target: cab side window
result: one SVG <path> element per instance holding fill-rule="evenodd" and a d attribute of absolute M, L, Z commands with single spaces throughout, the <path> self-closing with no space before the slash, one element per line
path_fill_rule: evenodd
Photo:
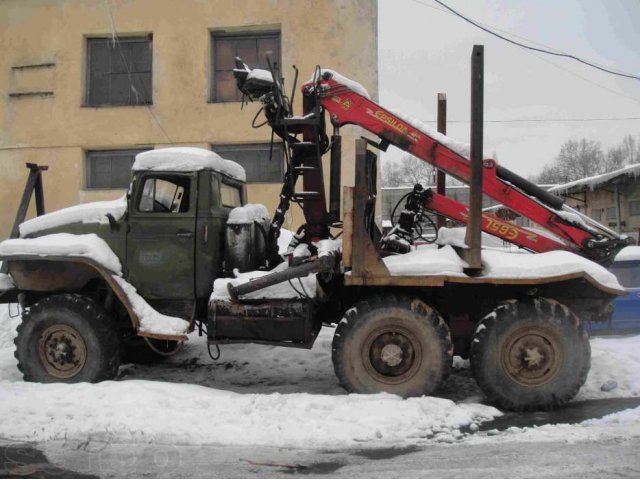
<path fill-rule="evenodd" d="M 190 201 L 189 189 L 190 183 L 190 178 L 178 176 L 170 177 L 165 176 L 161 177 L 146 177 L 138 205 L 138 211 L 148 213 L 185 213 L 189 211 Z"/>
<path fill-rule="evenodd" d="M 235 186 L 230 185 L 223 182 L 220 185 L 221 201 L 222 205 L 226 207 L 236 207 L 241 206 L 241 197 L 240 188 Z"/>

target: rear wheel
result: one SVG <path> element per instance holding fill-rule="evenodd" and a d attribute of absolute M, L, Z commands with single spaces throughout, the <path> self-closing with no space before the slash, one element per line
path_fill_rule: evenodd
<path fill-rule="evenodd" d="M 18 367 L 27 381 L 76 383 L 77 382 L 97 382 L 115 377 L 120 363 L 120 351 L 119 338 L 113 321 L 102 308 L 89 298 L 73 294 L 49 296 L 30 307 L 23 315 L 23 319 L 17 330 L 18 333 L 14 341 L 16 348 L 15 355 L 18 361 Z"/>
<path fill-rule="evenodd" d="M 452 347 L 448 328 L 436 311 L 420 300 L 388 295 L 361 301 L 347 311 L 336 329 L 332 347 L 332 358 L 336 374 L 342 386 L 349 392 L 362 393 L 388 392 L 406 397 L 425 395 L 434 391 L 448 374 L 451 367 Z"/>
<path fill-rule="evenodd" d="M 481 321 L 471 343 L 470 356 L 472 371 L 478 384 L 490 401 L 503 408 L 513 410 L 551 409 L 563 405 L 573 398 L 585 381 L 590 367 L 590 348 L 588 336 L 575 315 L 565 306 L 553 300 L 541 298 L 504 302 Z"/>

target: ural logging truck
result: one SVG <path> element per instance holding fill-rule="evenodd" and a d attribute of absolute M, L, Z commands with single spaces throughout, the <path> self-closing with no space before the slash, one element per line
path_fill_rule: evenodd
<path fill-rule="evenodd" d="M 345 391 L 360 393 L 389 392 L 407 397 L 432 394 L 449 375 L 454 354 L 470 360 L 473 376 L 489 400 L 502 408 L 519 410 L 557 407 L 569 401 L 584 383 L 590 366 L 590 346 L 582 322 L 609 319 L 613 298 L 625 292 L 605 267 L 628 240 L 564 205 L 562 201 L 482 155 L 482 47 L 476 47 L 472 56 L 472 149 L 373 102 L 361 85 L 331 70 L 318 69 L 302 87 L 302 115 L 292 112 L 295 86 L 288 97 L 276 72 L 249 68 L 238 58 L 235 76 L 245 99 L 258 102 L 269 126 L 285 145 L 287 167 L 278 206 L 270 221 L 263 206 L 246 204 L 243 168 L 208 151 L 188 148 L 154 150 L 137 155 L 129 191 L 123 200 L 76 206 L 32 219 L 15 228 L 15 238 L 0 243 L 0 256 L 7 273 L 1 278 L 3 303 L 19 302 L 23 313 L 15 342 L 18 365 L 26 380 L 42 382 L 94 382 L 115 377 L 121 359 L 150 350 L 161 356 L 176 352 L 190 331 L 206 332 L 209 347 L 232 343 L 253 343 L 310 349 L 323 325 L 336 325 L 332 348 L 334 370 Z M 471 186 L 470 207 L 419 185 L 403 200 L 399 220 L 384 236 L 375 223 L 377 150 L 384 150 L 392 144 Z M 341 127 L 358 125 L 378 138 L 355 141 L 355 186 L 341 188 Z M 437 245 L 415 247 L 424 217 L 434 213 L 468 225 L 465 239 L 456 238 L 452 230 L 441 229 Z M 506 222 L 480 210 L 481 195 L 486 195 L 548 230 L 547 234 Z M 279 255 L 278 238 L 291 202 L 303 208 L 305 222 L 293 238 L 286 255 Z M 518 253 L 480 249 L 481 230 L 520 247 Z M 327 196 L 323 170 L 329 167 Z"/>

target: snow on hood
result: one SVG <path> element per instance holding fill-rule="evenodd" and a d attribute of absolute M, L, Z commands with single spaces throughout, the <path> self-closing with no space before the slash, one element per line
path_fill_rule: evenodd
<path fill-rule="evenodd" d="M 20 236 L 24 237 L 34 233 L 74 223 L 108 223 L 107 213 L 112 215 L 116 221 L 122 218 L 127 208 L 126 195 L 114 201 L 105 201 L 82 204 L 66 208 L 42 215 L 26 221 L 19 225 Z"/>
<path fill-rule="evenodd" d="M 246 181 L 246 176 L 244 168 L 235 162 L 222 158 L 221 156 L 210 150 L 192 147 L 173 147 L 146 151 L 138 154 L 132 167 L 132 171 L 183 171 L 188 172 L 208 169 L 225 174 L 241 181 Z"/>
<path fill-rule="evenodd" d="M 77 235 L 61 233 L 29 239 L 14 239 L 6 240 L 0 243 L 0 256 L 33 255 L 44 257 L 50 256 L 75 257 L 82 257 L 91 259 L 113 273 L 113 278 L 120 286 L 129 300 L 139 320 L 141 332 L 164 335 L 185 335 L 190 323 L 180 318 L 163 315 L 155 310 L 137 293 L 135 288 L 121 277 L 122 271 L 121 264 L 118 258 L 105 241 L 94 234 Z"/>
<path fill-rule="evenodd" d="M 270 219 L 266 206 L 259 204 L 246 204 L 246 205 L 232 209 L 227 220 L 227 224 L 252 224 L 255 220 L 261 223 Z"/>
<path fill-rule="evenodd" d="M 44 257 L 50 256 L 75 257 L 89 258 L 114 273 L 121 274 L 122 270 L 120 261 L 105 241 L 94 234 L 78 235 L 63 233 L 40 236 L 32 239 L 10 239 L 0 242 L 0 256 L 33 255 Z"/>

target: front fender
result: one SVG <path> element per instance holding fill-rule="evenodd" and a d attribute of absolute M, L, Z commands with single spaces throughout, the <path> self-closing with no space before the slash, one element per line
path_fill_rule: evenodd
<path fill-rule="evenodd" d="M 77 291 L 86 286 L 88 282 L 94 279 L 101 279 L 108 285 L 127 311 L 134 330 L 138 332 L 140 322 L 126 293 L 114 278 L 112 273 L 90 258 L 84 257 L 65 256 L 61 257 L 56 256 L 22 255 L 3 255 L 1 259 L 8 263 L 8 271 L 12 277 L 18 291 L 52 292 L 59 291 Z"/>

